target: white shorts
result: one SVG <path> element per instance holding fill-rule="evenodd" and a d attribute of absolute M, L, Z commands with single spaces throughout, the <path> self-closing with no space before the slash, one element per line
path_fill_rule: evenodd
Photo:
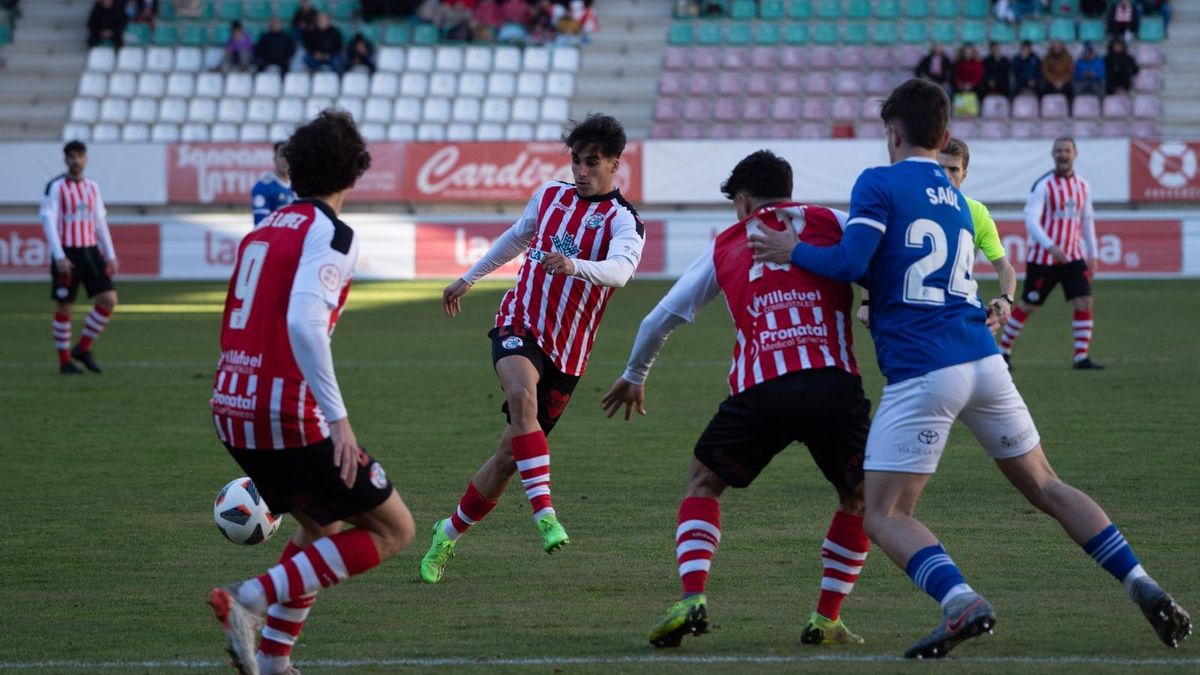
<path fill-rule="evenodd" d="M 1023 455 L 1038 445 L 1040 438 L 1029 412 L 1016 388 L 1001 356 L 994 355 L 979 360 L 947 367 L 885 387 L 869 433 L 864 460 L 864 470 L 928 474 L 935 472 L 954 420 L 962 419 L 992 459 L 1006 459 Z"/>

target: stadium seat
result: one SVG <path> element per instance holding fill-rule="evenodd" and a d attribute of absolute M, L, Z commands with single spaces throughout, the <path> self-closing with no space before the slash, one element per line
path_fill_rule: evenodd
<path fill-rule="evenodd" d="M 405 72 L 420 72 L 427 73 L 434 70 L 435 62 L 435 52 L 431 47 L 415 46 L 408 49 L 406 55 L 406 61 Z"/>
<path fill-rule="evenodd" d="M 230 72 L 225 78 L 224 96 L 236 98 L 248 98 L 252 95 L 253 89 L 253 78 L 249 73 L 241 72 Z"/>
<path fill-rule="evenodd" d="M 1142 42 L 1162 42 L 1165 38 L 1165 27 L 1162 17 L 1158 15 L 1149 15 L 1141 17 L 1138 32 L 1138 40 Z"/>
<path fill-rule="evenodd" d="M 1133 114 L 1135 118 L 1142 119 L 1158 119 L 1162 117 L 1161 103 L 1158 97 L 1154 95 L 1143 94 L 1136 97 L 1133 102 Z"/>
<path fill-rule="evenodd" d="M 482 123 L 476 127 L 476 140 L 485 142 L 500 141 L 504 140 L 504 125 L 496 123 Z"/>
<path fill-rule="evenodd" d="M 368 94 L 374 97 L 393 97 L 399 92 L 399 78 L 396 74 L 389 72 L 376 72 L 370 79 L 370 83 Z"/>
<path fill-rule="evenodd" d="M 157 120 L 161 122 L 180 124 L 184 123 L 187 119 L 188 115 L 188 105 L 184 98 L 166 98 L 160 101 Z"/>
<path fill-rule="evenodd" d="M 229 123 L 218 123 L 212 125 L 210 129 L 210 140 L 213 142 L 222 142 L 229 143 L 238 141 L 240 134 L 240 125 Z"/>
<path fill-rule="evenodd" d="M 1133 138 L 1160 138 L 1160 132 L 1156 121 L 1152 120 L 1136 120 L 1133 125 L 1132 134 Z"/>
<path fill-rule="evenodd" d="M 547 97 L 541 100 L 541 109 L 540 120 L 548 122 L 561 123 L 569 117 L 569 105 L 567 99 Z"/>
<path fill-rule="evenodd" d="M 127 24 L 124 33 L 124 40 L 126 44 L 147 45 L 151 42 L 151 35 L 149 25 L 144 23 Z"/>
<path fill-rule="evenodd" d="M 682 118 L 687 121 L 694 122 L 706 122 L 712 119 L 712 104 L 710 100 L 705 98 L 692 98 L 684 101 Z"/>
<path fill-rule="evenodd" d="M 492 50 L 488 47 L 474 46 L 470 46 L 465 49 L 463 59 L 463 69 L 476 72 L 486 72 L 491 70 L 492 64 Z"/>
<path fill-rule="evenodd" d="M 93 47 L 88 52 L 86 70 L 98 72 L 110 72 L 115 69 L 116 59 L 115 51 L 109 47 Z"/>
<path fill-rule="evenodd" d="M 86 71 L 81 74 L 77 92 L 78 96 L 93 98 L 100 98 L 106 95 L 107 91 L 108 76 L 102 72 L 94 72 Z"/>
<path fill-rule="evenodd" d="M 986 25 L 980 21 L 966 21 L 960 24 L 959 37 L 963 43 L 968 43 L 977 45 L 981 45 L 987 41 L 987 32 Z"/>
<path fill-rule="evenodd" d="M 679 73 L 671 72 L 664 72 L 660 82 L 659 90 L 660 94 L 670 96 L 683 94 L 686 90 L 686 80 L 685 76 Z"/>
<path fill-rule="evenodd" d="M 247 19 L 252 21 L 261 22 L 266 22 L 275 14 L 271 2 L 265 1 L 253 1 L 248 3 L 245 13 Z M 286 19 L 290 18 L 290 15 L 283 12 L 279 14 Z"/>
<path fill-rule="evenodd" d="M 509 122 L 511 115 L 509 99 L 499 98 L 487 98 L 483 100 L 481 118 L 484 122 L 501 123 Z M 659 99 L 658 102 L 674 100 L 672 99 Z"/>
<path fill-rule="evenodd" d="M 304 110 L 304 119 L 309 119 L 315 117 L 323 111 L 334 107 L 334 99 L 329 97 L 313 96 L 305 99 Z"/>
<path fill-rule="evenodd" d="M 431 24 L 426 24 L 422 23 L 415 26 L 412 35 L 412 41 L 414 45 L 436 45 L 440 38 L 439 28 Z"/>
<path fill-rule="evenodd" d="M 936 0 L 933 10 L 934 17 L 945 19 L 954 19 L 959 16 L 960 4 L 959 0 Z"/>
<path fill-rule="evenodd" d="M 546 72 L 551 69 L 552 53 L 550 48 L 540 47 L 531 47 L 524 50 L 522 70 L 528 72 Z"/>
<path fill-rule="evenodd" d="M 388 125 L 387 130 L 387 140 L 395 142 L 400 141 L 412 141 L 416 139 L 416 128 L 414 124 L 403 122 L 396 122 Z"/>
<path fill-rule="evenodd" d="M 364 99 L 350 96 L 340 96 L 335 101 L 334 106 L 350 114 L 353 119 L 357 122 L 363 117 L 364 107 Z"/>
<path fill-rule="evenodd" d="M 905 0 L 904 11 L 904 16 L 909 19 L 918 19 L 923 20 L 928 18 L 930 14 L 930 9 L 928 0 Z"/>
<path fill-rule="evenodd" d="M 279 142 L 288 140 L 294 130 L 294 125 L 286 123 L 276 122 L 278 123 L 271 124 L 268 131 L 269 139 L 272 142 Z"/>
<path fill-rule="evenodd" d="M 755 26 L 753 33 L 754 37 L 754 44 L 762 46 L 771 46 L 779 44 L 782 39 L 781 31 L 779 25 L 774 23 L 761 23 Z"/>
<path fill-rule="evenodd" d="M 1045 94 L 1041 100 L 1041 117 L 1048 119 L 1059 119 L 1068 117 L 1070 112 L 1066 96 L 1059 94 Z"/>
<path fill-rule="evenodd" d="M 435 123 L 444 124 L 450 121 L 451 104 L 449 99 L 440 97 L 428 97 L 422 103 L 422 121 Z"/>
<path fill-rule="evenodd" d="M 829 75 L 822 72 L 812 72 L 807 75 L 805 83 L 806 92 L 810 95 L 815 96 L 828 96 L 832 91 L 832 83 Z"/>
<path fill-rule="evenodd" d="M 809 61 L 808 65 L 811 69 L 818 70 L 831 71 L 838 67 L 841 51 L 831 47 L 816 47 L 808 51 Z"/>
<path fill-rule="evenodd" d="M 412 40 L 412 30 L 410 24 L 397 22 L 390 22 L 385 29 L 382 38 L 383 44 L 390 46 L 400 46 L 409 44 Z"/>
<path fill-rule="evenodd" d="M 312 96 L 333 97 L 339 95 L 340 85 L 338 77 L 335 73 L 329 72 L 318 72 L 313 75 L 312 82 Z"/>
<path fill-rule="evenodd" d="M 880 121 L 868 121 L 860 122 L 855 125 L 855 137 L 860 138 L 877 139 L 881 139 L 885 137 L 885 129 Z"/>
<path fill-rule="evenodd" d="M 184 142 L 207 142 L 210 138 L 210 132 L 208 124 L 192 123 L 188 123 L 181 126 L 180 140 Z"/>
<path fill-rule="evenodd" d="M 124 99 L 107 98 L 100 102 L 100 109 L 99 118 L 100 122 L 104 122 L 120 124 L 128 121 L 129 105 L 128 101 Z"/>
<path fill-rule="evenodd" d="M 136 98 L 131 101 L 129 111 L 129 121 L 149 124 L 158 120 L 158 101 L 148 98 Z"/>
<path fill-rule="evenodd" d="M 566 72 L 555 72 L 548 73 L 545 90 L 547 95 L 566 98 L 572 97 L 575 92 L 575 82 L 573 74 Z"/>
<path fill-rule="evenodd" d="M 173 69 L 174 72 L 182 72 L 193 73 L 201 70 L 203 63 L 203 55 L 200 49 L 193 47 L 177 47 L 174 52 Z"/>
<path fill-rule="evenodd" d="M 518 122 L 514 122 L 507 125 L 505 131 L 505 140 L 514 141 L 527 141 L 532 139 L 534 135 L 534 125 L 529 123 Z"/>
<path fill-rule="evenodd" d="M 169 75 L 166 82 L 166 89 L 165 93 L 168 97 L 191 98 L 195 93 L 195 77 L 189 73 L 182 73 L 176 72 Z"/>
<path fill-rule="evenodd" d="M 715 78 L 711 73 L 698 72 L 694 72 L 688 77 L 687 88 L 687 93 L 696 96 L 707 96 L 716 93 L 716 83 Z"/>
<path fill-rule="evenodd" d="M 275 111 L 275 120 L 279 122 L 294 123 L 298 123 L 305 120 L 303 99 L 295 97 L 283 97 L 278 99 Z"/>
<path fill-rule="evenodd" d="M 793 19 L 804 21 L 811 19 L 814 15 L 814 10 L 812 0 L 788 0 L 787 9 L 788 16 Z"/>
<path fill-rule="evenodd" d="M 1012 138 L 1021 139 L 1029 139 L 1037 137 L 1040 131 L 1038 123 L 1034 120 L 1019 119 L 1012 122 L 1009 128 L 1009 134 Z"/>
<path fill-rule="evenodd" d="M 749 67 L 756 70 L 773 70 L 779 67 L 780 63 L 780 56 L 783 51 L 790 50 L 796 48 L 789 47 L 782 50 L 775 48 L 756 47 L 751 49 L 749 56 Z"/>
<path fill-rule="evenodd" d="M 259 123 L 247 123 L 240 126 L 238 137 L 239 141 L 245 143 L 263 143 L 269 141 L 269 129 L 267 124 Z"/>
<path fill-rule="evenodd" d="M 481 120 L 481 104 L 479 99 L 473 98 L 458 98 L 453 101 L 451 116 L 451 120 L 455 122 L 475 124 Z"/>
<path fill-rule="evenodd" d="M 686 46 L 692 44 L 694 40 L 694 34 L 693 27 L 689 24 L 681 22 L 675 22 L 669 27 L 667 40 L 669 45 L 678 46 Z"/>
<path fill-rule="evenodd" d="M 770 114 L 770 119 L 777 121 L 793 121 L 799 118 L 801 111 L 799 100 L 791 97 L 781 97 L 776 99 L 771 103 Z"/>
<path fill-rule="evenodd" d="M 707 138 L 717 140 L 729 140 L 736 138 L 736 127 L 731 124 L 713 124 L 707 126 Z"/>
<path fill-rule="evenodd" d="M 416 141 L 427 142 L 438 142 L 446 140 L 446 129 L 444 124 L 432 123 L 422 123 L 417 126 L 416 137 Z"/>
<path fill-rule="evenodd" d="M 383 47 L 378 51 L 377 66 L 377 71 L 387 73 L 398 73 L 403 72 L 405 63 L 405 54 L 403 49 L 396 47 Z"/>
<path fill-rule="evenodd" d="M 998 95 L 986 96 L 982 101 L 981 112 L 982 117 L 987 118 L 1008 118 L 1010 115 L 1010 103 L 1006 97 Z"/>
<path fill-rule="evenodd" d="M 180 129 L 179 125 L 170 123 L 160 123 L 154 124 L 151 128 L 151 136 L 150 140 L 155 143 L 174 143 L 180 141 Z"/>
<path fill-rule="evenodd" d="M 135 74 L 128 72 L 115 72 L 109 78 L 107 97 L 115 97 L 130 98 L 135 94 L 137 86 L 137 78 Z"/>
<path fill-rule="evenodd" d="M 1083 95 L 1081 94 L 1076 96 L 1073 102 L 1071 114 L 1075 119 L 1095 119 L 1100 117 L 1101 109 L 1101 102 L 1099 97 L 1094 95 Z"/>
<path fill-rule="evenodd" d="M 801 124 L 798 132 L 795 137 L 803 139 L 814 140 L 825 139 L 830 138 L 831 134 L 828 123 L 820 123 L 810 122 Z"/>
<path fill-rule="evenodd" d="M 921 23 L 910 23 L 903 24 L 902 33 L 902 40 L 907 43 L 912 44 L 919 43 L 923 44 L 929 41 L 925 24 Z"/>
<path fill-rule="evenodd" d="M 776 93 L 776 89 L 774 81 L 774 77 L 771 73 L 757 72 L 751 72 L 746 79 L 748 93 L 752 95 L 768 97 Z M 692 91 L 693 94 L 703 95 L 709 93 L 708 91 Z"/>
<path fill-rule="evenodd" d="M 751 20 L 757 17 L 757 8 L 755 0 L 731 0 L 728 6 L 727 14 L 731 18 L 739 20 Z"/>
<path fill-rule="evenodd" d="M 806 68 L 808 59 L 808 53 L 804 49 L 797 47 L 786 47 L 779 52 L 780 63 L 779 67 L 784 70 L 802 70 Z"/>
<path fill-rule="evenodd" d="M 521 58 L 520 50 L 514 47 L 503 46 L 496 49 L 493 55 L 493 70 L 507 72 L 516 72 L 520 70 Z"/>
<path fill-rule="evenodd" d="M 1162 88 L 1162 75 L 1160 70 L 1155 68 L 1142 68 L 1135 78 L 1134 85 L 1135 91 L 1139 93 L 1158 93 Z"/>
<path fill-rule="evenodd" d="M 1013 118 L 1022 119 L 1033 119 L 1038 117 L 1039 111 L 1038 100 L 1036 96 L 1029 94 L 1023 94 L 1013 98 L 1011 109 L 1011 114 Z"/>
<path fill-rule="evenodd" d="M 404 96 L 421 98 L 427 96 L 429 92 L 429 79 L 427 75 L 423 73 L 409 72 L 403 74 L 400 79 L 400 84 L 399 93 Z"/>
<path fill-rule="evenodd" d="M 1106 138 L 1117 137 L 1126 137 L 1130 135 L 1131 131 L 1129 123 L 1124 120 L 1106 120 L 1101 123 L 1101 136 Z"/>
<path fill-rule="evenodd" d="M 682 104 L 680 99 L 670 98 L 660 98 L 655 101 L 654 116 L 654 120 L 661 122 L 672 122 L 682 117 Z M 724 99 L 718 99 L 718 106 Z"/>
<path fill-rule="evenodd" d="M 691 50 L 691 68 L 694 70 L 715 70 L 720 67 L 722 51 L 717 48 L 711 47 L 696 47 Z"/>
<path fill-rule="evenodd" d="M 824 121 L 828 119 L 830 115 L 829 102 L 827 99 L 823 98 L 808 98 L 804 100 L 802 113 L 803 119 L 810 121 Z"/>
<path fill-rule="evenodd" d="M 1070 135 L 1076 138 L 1092 138 L 1100 136 L 1100 125 L 1095 120 L 1086 120 L 1074 119 L 1070 125 Z"/>
<path fill-rule="evenodd" d="M 224 77 L 219 73 L 205 72 L 198 75 L 196 79 L 196 88 L 195 95 L 200 97 L 211 98 L 218 98 L 223 95 L 224 85 Z"/>
<path fill-rule="evenodd" d="M 533 99 L 523 98 L 517 98 L 512 100 L 511 117 L 511 121 L 522 122 L 535 122 L 539 121 L 540 108 L 537 101 Z"/>
<path fill-rule="evenodd" d="M 1067 120 L 1043 120 L 1038 127 L 1038 136 L 1042 138 L 1056 138 L 1064 136 L 1068 133 L 1069 126 Z"/>
<path fill-rule="evenodd" d="M 288 72 L 283 79 L 283 87 L 282 96 L 304 98 L 311 94 L 311 76 L 306 72 Z"/>
<path fill-rule="evenodd" d="M 1006 140 L 1009 135 L 1008 121 L 991 119 L 993 120 L 985 120 L 980 123 L 979 130 L 979 138 L 995 140 Z"/>
<path fill-rule="evenodd" d="M 246 119 L 246 101 L 234 98 L 224 98 L 219 101 L 217 109 L 217 121 L 222 123 L 239 124 L 243 123 Z"/>
<path fill-rule="evenodd" d="M 733 97 L 721 97 L 716 100 L 713 109 L 713 118 L 720 122 L 735 122 L 739 120 L 742 108 L 739 98 Z M 672 117 L 656 118 L 662 121 L 669 121 L 678 117 L 678 114 Z"/>
<path fill-rule="evenodd" d="M 516 91 L 519 96 L 528 96 L 539 97 L 545 94 L 546 90 L 545 76 L 540 72 L 523 72 L 518 75 Z"/>
<path fill-rule="evenodd" d="M 861 74 L 855 70 L 845 70 L 835 77 L 834 90 L 837 94 L 849 95 L 860 94 L 865 88 L 865 83 Z"/>
<path fill-rule="evenodd" d="M 278 74 L 271 72 L 261 72 L 254 76 L 253 81 L 253 96 L 256 98 L 269 98 L 274 99 L 281 96 L 282 84 L 281 78 Z"/>
<path fill-rule="evenodd" d="M 515 78 L 513 74 L 505 72 L 493 72 L 488 79 L 487 95 L 492 96 L 496 96 L 511 97 L 515 95 Z"/>
<path fill-rule="evenodd" d="M 954 43 L 958 41 L 957 29 L 958 27 L 956 23 L 943 21 L 940 21 L 933 24 L 930 32 L 930 36 L 933 41 L 948 44 Z"/>
<path fill-rule="evenodd" d="M 1086 42 L 1103 42 L 1106 38 L 1106 28 L 1103 20 L 1081 20 L 1079 26 L 1079 40 Z"/>
<path fill-rule="evenodd" d="M 841 39 L 843 44 L 852 45 L 862 45 L 868 43 L 868 28 L 866 24 L 861 22 L 843 24 L 842 28 Z"/>
<path fill-rule="evenodd" d="M 783 39 L 785 44 L 794 46 L 807 44 L 809 40 L 808 26 L 806 24 L 792 23 L 785 26 Z"/>
<path fill-rule="evenodd" d="M 184 24 L 177 32 L 179 42 L 183 45 L 191 47 L 201 47 L 207 44 L 208 39 L 207 30 L 203 24 Z M 205 128 L 205 136 L 207 139 L 209 129 Z"/>
<path fill-rule="evenodd" d="M 459 142 L 472 141 L 476 140 L 475 125 L 466 123 L 452 123 L 447 125 L 446 140 L 450 141 Z"/>
<path fill-rule="evenodd" d="M 839 43 L 839 37 L 837 24 L 831 23 L 819 23 L 811 30 L 811 38 L 814 43 L 820 45 L 833 45 Z"/>
<path fill-rule="evenodd" d="M 91 133 L 91 141 L 101 143 L 114 143 L 120 141 L 120 128 L 117 124 L 109 123 L 101 123 L 93 126 Z"/>
<path fill-rule="evenodd" d="M 963 16 L 973 19 L 983 19 L 988 17 L 990 8 L 990 0 L 966 0 L 963 4 Z"/>
<path fill-rule="evenodd" d="M 835 21 L 841 17 L 841 4 L 840 0 L 816 0 L 816 18 L 827 21 Z"/>
<path fill-rule="evenodd" d="M 859 112 L 859 117 L 865 121 L 873 121 L 882 127 L 882 123 L 880 119 L 880 112 L 882 105 L 883 99 L 876 97 L 869 97 L 862 100 Z"/>
<path fill-rule="evenodd" d="M 1106 118 L 1126 118 L 1132 113 L 1132 104 L 1128 96 L 1124 95 L 1111 95 L 1104 98 L 1102 104 L 1102 116 Z"/>
<path fill-rule="evenodd" d="M 677 137 L 677 129 L 675 125 L 667 123 L 655 123 L 652 128 L 651 133 L 651 137 L 657 139 L 672 139 Z"/>
<path fill-rule="evenodd" d="M 224 47 L 229 41 L 231 37 L 231 29 L 228 24 L 218 23 L 210 26 L 208 32 L 206 44 L 216 47 Z M 218 135 L 223 136 L 226 134 L 219 134 L 215 128 L 213 131 L 214 140 Z"/>
<path fill-rule="evenodd" d="M 775 83 L 775 92 L 782 95 L 791 96 L 797 96 L 804 93 L 804 82 L 802 76 L 798 73 L 785 71 L 779 73 Z"/>
<path fill-rule="evenodd" d="M 679 47 L 668 47 L 664 56 L 664 69 L 671 71 L 683 71 L 690 67 L 689 51 L 685 48 Z"/>
<path fill-rule="evenodd" d="M 1047 32 L 1044 24 L 1036 20 L 1027 20 L 1022 23 L 1018 33 L 1019 39 L 1023 41 L 1027 40 L 1035 44 L 1044 43 L 1047 39 Z"/>
<path fill-rule="evenodd" d="M 150 72 L 163 73 L 172 71 L 174 63 L 174 55 L 171 49 L 166 47 L 151 47 L 146 50 L 145 70 Z"/>
<path fill-rule="evenodd" d="M 475 72 L 463 72 L 458 79 L 458 83 L 457 94 L 461 96 L 469 96 L 478 98 L 482 98 L 486 93 L 487 78 L 483 73 Z"/>
<path fill-rule="evenodd" d="M 403 97 L 395 99 L 393 110 L 393 121 L 397 122 L 412 123 L 418 123 L 421 119 L 421 99 L 414 97 Z"/>
<path fill-rule="evenodd" d="M 899 39 L 896 24 L 891 22 L 875 22 L 870 29 L 870 41 L 875 44 L 886 45 L 890 45 L 896 43 Z"/>
<path fill-rule="evenodd" d="M 714 46 L 720 44 L 723 40 L 721 28 L 718 24 L 712 23 L 706 23 L 698 26 L 694 32 L 694 42 L 697 44 Z"/>
<path fill-rule="evenodd" d="M 534 140 L 546 142 L 557 141 L 562 137 L 562 127 L 561 123 L 549 122 L 542 122 L 535 127 Z"/>
<path fill-rule="evenodd" d="M 350 96 L 362 98 L 368 95 L 370 87 L 370 77 L 367 73 L 359 72 L 348 72 L 341 79 L 341 85 L 340 92 L 342 96 Z"/>
<path fill-rule="evenodd" d="M 246 113 L 246 121 L 256 123 L 270 123 L 276 121 L 276 101 L 272 98 L 263 98 L 255 97 L 249 101 Z"/>
<path fill-rule="evenodd" d="M 1061 19 L 1055 19 L 1051 22 L 1048 35 L 1050 40 L 1060 40 L 1064 42 L 1073 42 L 1076 38 L 1076 31 L 1074 19 L 1059 18 Z"/>
<path fill-rule="evenodd" d="M 188 107 L 187 122 L 209 124 L 216 120 L 217 106 L 215 99 L 207 98 L 192 98 L 188 103 Z"/>
<path fill-rule="evenodd" d="M 748 45 L 752 41 L 753 33 L 751 26 L 746 24 L 729 24 L 725 26 L 724 42 L 729 45 Z"/>
<path fill-rule="evenodd" d="M 879 104 L 877 100 L 846 96 L 839 96 L 833 100 L 831 111 L 832 119 L 844 122 L 853 122 L 864 116 L 869 119 L 878 119 L 878 108 Z"/>
<path fill-rule="evenodd" d="M 1144 67 L 1155 67 L 1163 65 L 1163 54 L 1161 46 L 1156 44 L 1140 43 L 1132 46 L 1135 58 L 1139 66 Z"/>
<path fill-rule="evenodd" d="M 463 48 L 455 46 L 441 46 L 435 49 L 434 68 L 436 70 L 456 73 L 464 69 L 464 52 Z"/>
<path fill-rule="evenodd" d="M 989 40 L 1001 43 L 1011 43 L 1017 41 L 1017 35 L 1016 31 L 1011 25 L 998 21 L 993 21 L 990 25 L 988 33 Z M 981 127 L 981 135 L 988 131 Z"/>

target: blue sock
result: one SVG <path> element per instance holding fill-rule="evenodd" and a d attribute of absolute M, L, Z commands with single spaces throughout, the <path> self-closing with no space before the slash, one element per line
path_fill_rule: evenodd
<path fill-rule="evenodd" d="M 940 544 L 935 544 L 919 550 L 911 557 L 906 566 L 906 572 L 920 588 L 943 606 L 950 598 L 972 590 L 953 561 Z"/>
<path fill-rule="evenodd" d="M 1124 583 L 1131 572 L 1137 571 L 1142 573 L 1137 576 L 1144 576 L 1137 558 L 1123 536 L 1113 523 L 1096 535 L 1083 546 L 1084 550 L 1106 570 L 1120 582 Z"/>

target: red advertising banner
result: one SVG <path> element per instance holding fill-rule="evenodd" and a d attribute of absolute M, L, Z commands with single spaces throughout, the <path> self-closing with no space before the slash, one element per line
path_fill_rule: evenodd
<path fill-rule="evenodd" d="M 410 143 L 405 150 L 403 200 L 419 202 L 487 201 L 525 202 L 539 186 L 550 180 L 563 180 L 571 182 L 570 155 L 560 142 L 475 142 L 471 143 Z M 642 161 L 641 143 L 630 142 L 622 155 L 615 182 L 625 197 L 636 204 L 642 197 L 641 165 Z"/>
<path fill-rule="evenodd" d="M 50 254 L 41 225 L 19 224 L 0 224 L 0 277 L 24 277 L 44 275 L 49 279 Z M 118 276 L 158 276 L 160 269 L 160 234 L 158 225 L 110 225 L 114 246 L 120 261 Z"/>
<path fill-rule="evenodd" d="M 1182 222 L 1177 219 L 1124 219 L 1118 220 L 1096 219 L 1099 271 L 1103 273 L 1132 274 L 1177 274 L 1182 272 Z M 999 220 L 997 225 L 1007 257 L 1019 273 L 1025 272 L 1026 246 L 1026 233 L 1023 221 Z M 979 251 L 975 265 L 975 273 L 993 272 L 994 268 Z"/>
<path fill-rule="evenodd" d="M 1130 140 L 1130 199 L 1134 202 L 1200 201 L 1200 173 L 1198 165 L 1198 155 L 1200 151 L 1200 142 L 1136 140 Z"/>
<path fill-rule="evenodd" d="M 415 227 L 415 277 L 455 277 L 463 274 L 486 253 L 495 241 L 512 224 L 499 223 L 448 224 L 417 223 Z M 650 221 L 645 223 L 645 242 L 638 272 L 646 274 L 662 274 L 665 267 L 665 224 L 661 221 Z M 515 276 L 524 260 L 522 255 L 492 274 Z"/>

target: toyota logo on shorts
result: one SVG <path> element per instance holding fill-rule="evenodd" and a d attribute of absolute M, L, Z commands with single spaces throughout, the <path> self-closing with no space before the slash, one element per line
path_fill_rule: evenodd
<path fill-rule="evenodd" d="M 932 445 L 937 442 L 940 436 L 936 431 L 930 430 L 922 430 L 917 435 L 919 441 L 926 445 Z"/>

